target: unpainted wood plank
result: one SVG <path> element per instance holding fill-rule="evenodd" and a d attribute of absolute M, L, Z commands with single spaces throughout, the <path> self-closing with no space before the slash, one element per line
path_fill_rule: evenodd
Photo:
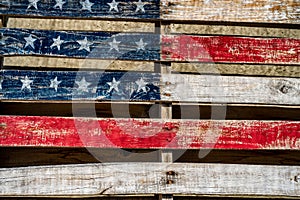
<path fill-rule="evenodd" d="M 179 163 L 168 164 L 156 163 L 103 163 L 101 164 L 46 166 L 18 168 L 4 168 L 0 169 L 0 189 L 0 196 L 11 196 L 15 195 L 26 196 L 65 195 L 63 196 L 82 195 L 135 194 L 165 193 L 180 194 L 192 194 L 213 195 L 228 196 L 232 195 L 261 196 L 268 196 L 295 197 L 300 196 L 299 174 L 300 166 L 239 165 L 225 164 L 201 164 Z M 171 183 L 165 182 L 169 175 L 173 182 Z"/>
<path fill-rule="evenodd" d="M 284 65 L 261 65 L 253 64 L 255 65 L 245 64 L 230 64 L 208 63 L 179 63 L 173 62 L 171 66 L 172 73 L 188 73 L 205 74 L 228 75 L 235 75 L 258 76 L 264 76 L 283 77 L 287 77 L 300 78 L 300 66 Z"/>
<path fill-rule="evenodd" d="M 19 16 L 28 16 L 51 17 L 85 18 L 98 18 L 121 19 L 154 19 L 159 18 L 159 1 L 157 0 L 130 1 L 124 0 L 120 1 L 110 0 L 96 1 L 92 0 L 78 1 L 80 0 L 58 1 L 46 0 L 42 1 L 38 0 L 33 1 L 3 0 L 1 3 L 0 15 Z"/>
<path fill-rule="evenodd" d="M 159 89 L 158 85 L 160 80 L 160 75 L 153 73 L 129 72 L 81 71 L 54 71 L 8 70 L 0 70 L 1 77 L 1 89 L 0 99 L 21 100 L 139 100 L 143 101 L 156 100 L 160 99 Z"/>
<path fill-rule="evenodd" d="M 241 26 L 219 25 L 211 25 L 189 24 L 180 24 L 172 23 L 168 26 L 169 32 L 170 33 L 195 34 L 224 35 L 249 36 L 272 37 L 291 38 L 300 39 L 300 29 L 284 28 L 261 27 L 247 26 Z"/>
<path fill-rule="evenodd" d="M 300 105 L 300 80 L 296 78 L 276 78 L 254 77 L 225 76 L 207 75 L 197 75 L 175 74 L 171 74 L 162 76 L 161 96 L 162 100 L 186 102 L 201 102 L 224 103 L 247 103 L 270 104 L 279 104 Z"/>
<path fill-rule="evenodd" d="M 299 16 L 300 16 L 299 9 L 300 1 L 288 0 L 287 1 L 281 0 L 224 0 L 221 2 L 217 0 L 161 0 L 162 5 L 161 12 L 161 19 L 167 20 L 198 21 L 196 20 L 207 21 L 249 22 L 252 23 L 283 23 L 298 24 L 300 23 Z"/>
<path fill-rule="evenodd" d="M 105 32 L 75 32 L 55 31 L 23 29 L 17 29 L 1 28 L 0 33 L 2 36 L 0 53 L 2 56 L 23 55 L 36 55 L 68 57 L 91 58 L 116 59 L 127 60 L 160 60 L 160 47 L 159 43 L 160 39 L 159 35 L 142 33 L 127 33 Z"/>
<path fill-rule="evenodd" d="M 242 63 L 281 64 L 300 64 L 300 53 L 299 49 L 300 43 L 300 39 L 274 38 L 254 38 L 226 36 L 203 36 L 181 35 L 164 35 L 162 38 L 162 59 L 168 61 L 190 61 L 211 62 L 234 63 Z"/>
<path fill-rule="evenodd" d="M 25 67 L 37 68 L 44 69 L 50 68 L 73 69 L 84 69 L 105 70 L 128 71 L 147 71 L 154 72 L 154 62 L 141 61 L 111 60 L 87 59 L 68 58 L 50 57 L 28 56 L 14 56 L 12 57 L 4 57 L 4 68 L 10 67 L 9 68 L 21 69 Z"/>
<path fill-rule="evenodd" d="M 122 148 L 165 149 L 169 148 L 176 149 L 197 149 L 201 148 L 230 149 L 275 149 L 298 150 L 300 147 L 300 123 L 288 121 L 254 121 L 230 120 L 226 121 L 218 120 L 176 120 L 166 119 L 162 120 L 156 119 L 117 119 L 75 118 L 24 116 L 0 116 L 0 146 L 10 146 L 73 147 L 117 148 Z"/>
<path fill-rule="evenodd" d="M 68 31 L 72 30 L 77 31 L 101 31 L 122 32 L 154 32 L 155 27 L 153 23 L 141 22 L 119 21 L 92 20 L 68 19 L 50 19 L 28 18 L 18 18 L 10 17 L 7 26 L 9 28 L 37 29 L 42 30 L 53 30 Z"/>

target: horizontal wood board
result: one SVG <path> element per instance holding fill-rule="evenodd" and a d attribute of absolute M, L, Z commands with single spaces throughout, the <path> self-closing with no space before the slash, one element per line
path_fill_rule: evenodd
<path fill-rule="evenodd" d="M 75 195 L 97 195 L 120 194 L 193 194 L 231 196 L 229 195 L 266 196 L 296 197 L 300 195 L 299 191 L 300 187 L 298 180 L 300 166 L 277 166 L 255 165 L 207 164 L 173 163 L 174 164 L 151 163 L 104 163 L 102 164 L 72 165 L 49 166 L 18 168 L 4 168 L 0 169 L 0 177 L 5 177 L 0 179 L 0 195 L 41 196 L 62 195 L 60 196 Z"/>
<path fill-rule="evenodd" d="M 155 73 L 125 72 L 83 71 L 58 71 L 2 70 L 0 73 L 3 77 L 0 81 L 1 89 L 0 99 L 5 100 L 89 100 L 122 100 L 161 101 L 198 102 L 225 103 L 246 103 L 267 104 L 290 105 L 300 105 L 300 80 L 296 78 L 279 78 L 224 76 L 173 74 L 166 74 L 162 75 Z"/>
<path fill-rule="evenodd" d="M 2 48 L 0 52 L 3 56 L 22 55 L 38 55 L 67 57 L 90 58 L 115 59 L 128 60 L 147 60 L 186 61 L 216 62 L 229 63 L 293 64 L 299 65 L 300 54 L 299 49 L 300 43 L 300 39 L 276 38 L 255 38 L 224 36 L 195 36 L 181 35 L 177 36 L 165 35 L 161 36 L 157 34 L 135 33 L 88 32 L 70 32 L 39 30 L 2 28 L 0 31 L 2 38 L 1 44 Z M 160 57 L 160 48 L 163 54 Z"/>
<path fill-rule="evenodd" d="M 160 60 L 160 48 L 159 43 L 160 39 L 159 35 L 142 33 L 123 33 L 101 32 L 72 32 L 22 29 L 16 29 L 2 28 L 0 31 L 1 37 L 2 35 L 0 54 L 3 55 L 42 55 L 51 56 L 74 57 L 81 57 L 110 59 L 133 60 Z"/>
<path fill-rule="evenodd" d="M 169 61 L 189 61 L 212 62 L 239 63 L 254 63 L 269 64 L 273 63 L 282 64 L 300 64 L 300 51 L 299 53 L 300 40 L 296 39 L 268 38 L 232 37 L 233 36 L 202 36 L 180 35 L 168 35 L 166 36 L 162 36 L 162 59 Z"/>
<path fill-rule="evenodd" d="M 254 77 L 232 76 L 220 76 L 198 75 L 174 74 L 162 75 L 162 82 L 167 84 L 162 85 L 161 90 L 161 99 L 164 100 L 184 102 L 203 102 L 226 103 L 248 103 L 271 104 L 289 104 L 300 105 L 300 80 L 296 78 L 276 78 Z"/>
<path fill-rule="evenodd" d="M 261 23 L 281 23 L 300 24 L 300 15 L 299 10 L 300 2 L 291 0 L 286 1 L 282 0 L 224 0 L 221 2 L 217 0 L 161 0 L 162 7 L 161 10 L 161 18 L 165 20 L 195 21 L 205 21 L 228 22 L 238 22 Z"/>
<path fill-rule="evenodd" d="M 160 1 L 156 0 L 136 0 L 138 1 L 126 0 L 118 1 L 112 0 L 103 0 L 99 1 L 91 0 L 83 0 L 85 1 L 73 0 L 64 1 L 58 0 L 43 0 L 45 1 L 37 0 L 24 1 L 14 0 L 3 0 L 0 5 L 1 5 L 0 14 L 2 15 L 17 16 L 28 16 L 51 17 L 58 17 L 81 18 L 108 18 L 113 19 L 117 18 L 122 19 L 154 19 L 159 18 L 159 5 Z"/>
<path fill-rule="evenodd" d="M 2 93 L 0 97 L 2 99 L 42 100 L 77 100 L 81 99 L 90 100 L 160 100 L 159 88 L 158 86 L 160 79 L 159 75 L 154 73 L 143 73 L 133 72 L 129 73 L 123 72 L 107 72 L 101 71 L 97 72 L 79 71 L 35 71 L 23 70 L 19 71 L 11 70 L 0 71 L 2 77 L 1 82 L 1 88 Z"/>
<path fill-rule="evenodd" d="M 184 149 L 212 148 L 217 149 L 269 149 L 276 150 L 280 149 L 291 150 L 300 150 L 300 123 L 287 121 L 252 121 L 230 120 L 226 121 L 214 120 L 170 120 L 148 119 L 116 119 L 76 118 L 48 117 L 10 116 L 0 116 L 0 146 L 8 146 L 63 147 L 84 147 L 107 148 L 144 148 L 157 149 L 161 148 Z"/>

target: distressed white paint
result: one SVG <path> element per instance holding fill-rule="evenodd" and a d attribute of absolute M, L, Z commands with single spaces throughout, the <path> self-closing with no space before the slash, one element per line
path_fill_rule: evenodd
<path fill-rule="evenodd" d="M 162 13 L 161 17 L 166 20 L 166 19 L 175 20 L 198 20 L 221 21 L 248 22 L 261 22 L 284 23 L 300 23 L 299 17 L 300 13 L 297 12 L 300 5 L 299 1 L 268 0 L 258 0 L 254 1 L 250 0 L 221 0 L 223 1 L 215 0 L 209 0 L 211 1 L 203 0 L 162 0 Z"/>
<path fill-rule="evenodd" d="M 248 103 L 271 104 L 300 104 L 300 79 L 292 78 L 276 78 L 254 77 L 224 76 L 196 75 L 174 74 L 166 74 L 162 76 L 162 100 L 177 101 L 185 101 L 223 103 Z"/>
<path fill-rule="evenodd" d="M 259 165 L 206 164 L 172 163 L 174 164 L 160 163 L 109 163 L 105 164 L 70 165 L 50 166 L 46 166 L 15 168 L 6 168 L 0 169 L 0 192 L 1 196 L 10 195 L 23 195 L 27 196 L 38 195 L 86 195 L 109 194 L 203 194 L 212 195 L 252 195 L 259 196 L 263 195 L 276 196 L 300 196 L 300 182 L 297 182 L 300 171 L 300 166 L 281 166 Z M 172 178 L 173 184 L 166 184 L 166 173 L 170 171 L 177 173 Z"/>

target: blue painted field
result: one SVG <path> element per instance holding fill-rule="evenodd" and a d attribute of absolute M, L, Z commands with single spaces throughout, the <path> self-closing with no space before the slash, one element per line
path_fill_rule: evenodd
<path fill-rule="evenodd" d="M 160 60 L 160 36 L 156 34 L 134 33 L 123 33 L 101 32 L 72 32 L 40 30 L 14 29 L 2 28 L 0 31 L 1 36 L 0 45 L 0 54 L 5 56 L 6 55 L 42 55 L 51 56 L 89 58 L 113 59 L 128 60 Z"/>
<path fill-rule="evenodd" d="M 96 72 L 70 71 L 66 72 L 62 71 L 53 71 L 5 70 L 0 70 L 0 99 L 17 100 L 146 100 L 160 100 L 159 82 L 160 78 L 159 74 L 150 73 L 118 72 Z"/>
<path fill-rule="evenodd" d="M 0 15 L 29 16 L 38 16 L 47 17 L 47 16 L 83 18 L 112 18 L 116 19 L 120 18 L 131 19 L 154 19 L 159 18 L 160 14 L 160 0 L 91 0 L 24 0 L 2 0 L 0 4 Z"/>

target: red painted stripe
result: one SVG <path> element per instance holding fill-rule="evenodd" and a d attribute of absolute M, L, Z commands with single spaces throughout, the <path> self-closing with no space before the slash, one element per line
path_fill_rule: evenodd
<path fill-rule="evenodd" d="M 45 146 L 68 147 L 88 147 L 111 148 L 173 148 L 177 149 L 188 148 L 194 149 L 201 148 L 232 149 L 300 149 L 300 122 L 272 121 L 205 121 L 201 120 L 195 121 L 189 120 L 185 121 L 177 120 L 173 120 L 166 122 L 161 120 L 143 119 L 97 119 L 75 118 L 41 117 L 5 116 L 0 116 L 0 146 Z"/>
<path fill-rule="evenodd" d="M 251 38 L 241 37 L 219 36 L 207 36 L 171 35 L 162 36 L 162 60 L 189 61 L 214 62 L 248 63 L 263 63 L 300 64 L 300 39 L 272 38 Z"/>

